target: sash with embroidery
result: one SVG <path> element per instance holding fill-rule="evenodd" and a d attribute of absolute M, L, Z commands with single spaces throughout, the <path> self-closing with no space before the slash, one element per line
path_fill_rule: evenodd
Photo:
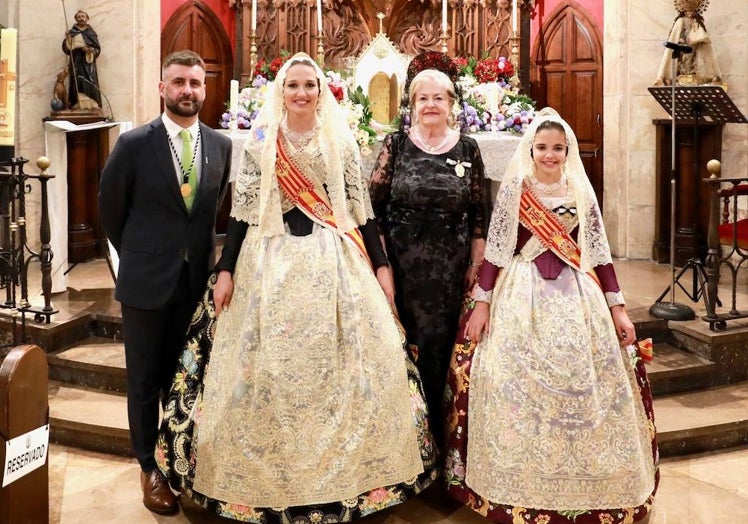
<path fill-rule="evenodd" d="M 352 241 L 366 261 L 371 263 L 363 241 L 363 237 L 358 228 L 342 233 L 338 230 L 336 221 L 330 203 L 315 188 L 313 184 L 290 157 L 284 147 L 282 139 L 278 136 L 277 144 L 276 173 L 280 187 L 286 196 L 311 219 L 319 224 L 330 228 L 338 234 Z"/>
<path fill-rule="evenodd" d="M 581 250 L 563 225 L 554 214 L 544 206 L 530 189 L 527 181 L 524 181 L 520 202 L 520 209 L 519 218 L 521 223 L 547 248 L 568 264 L 581 272 Z M 586 273 L 600 286 L 600 282 L 593 270 Z"/>
<path fill-rule="evenodd" d="M 339 235 L 352 241 L 364 259 L 371 265 L 371 261 L 366 250 L 362 235 L 358 228 L 342 233 L 338 230 L 332 208 L 325 198 L 316 191 L 313 184 L 301 171 L 285 150 L 282 139 L 278 136 L 277 143 L 276 174 L 281 189 L 288 198 L 311 219 L 320 224 L 330 228 Z M 397 327 L 404 340 L 406 339 L 406 332 L 400 321 L 394 304 L 390 304 Z M 414 353 L 414 360 L 417 360 L 417 349 Z"/>

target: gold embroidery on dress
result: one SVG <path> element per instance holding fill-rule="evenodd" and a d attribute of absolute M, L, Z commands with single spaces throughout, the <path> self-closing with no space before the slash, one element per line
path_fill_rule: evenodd
<path fill-rule="evenodd" d="M 257 228 L 250 227 L 237 263 L 234 293 L 230 309 L 220 316 L 196 426 L 197 435 L 195 490 L 213 498 L 254 507 L 286 507 L 350 499 L 371 489 L 412 479 L 423 470 L 409 396 L 402 339 L 379 285 L 357 249 L 326 228 L 316 227 L 312 234 L 300 238 L 287 235 L 260 237 Z"/>
<path fill-rule="evenodd" d="M 544 280 L 532 260 L 547 249 L 533 236 L 505 269 L 494 290 L 490 331 L 477 347 L 471 369 L 469 415 L 470 424 L 466 470 L 466 485 L 488 500 L 508 505 L 572 511 L 588 508 L 622 508 L 641 505 L 653 490 L 654 468 L 651 445 L 652 428 L 642 405 L 631 359 L 620 349 L 605 298 L 597 284 L 567 265 L 556 280 Z M 574 228 L 577 220 L 569 212 L 558 218 L 566 228 Z"/>

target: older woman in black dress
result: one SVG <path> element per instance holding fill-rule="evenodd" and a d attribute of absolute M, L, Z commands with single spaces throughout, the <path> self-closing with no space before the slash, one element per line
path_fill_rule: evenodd
<path fill-rule="evenodd" d="M 455 86 L 446 74 L 436 69 L 424 69 L 413 77 L 408 92 L 412 125 L 409 130 L 392 133 L 386 137 L 370 181 L 371 198 L 390 264 L 377 270 L 377 277 L 389 298 L 395 303 L 410 344 L 417 348 L 417 365 L 421 374 L 433 432 L 438 446 L 443 446 L 442 405 L 448 367 L 457 327 L 462 295 L 475 278 L 478 265 L 482 262 L 490 208 L 490 188 L 476 141 L 453 128 L 455 120 L 452 111 L 455 99 Z"/>

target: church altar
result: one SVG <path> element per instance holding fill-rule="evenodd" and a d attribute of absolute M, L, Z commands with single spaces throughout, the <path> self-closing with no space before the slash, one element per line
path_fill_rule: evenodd
<path fill-rule="evenodd" d="M 468 135 L 475 139 L 479 146 L 485 167 L 486 176 L 492 181 L 492 196 L 497 191 L 504 173 L 504 170 L 521 139 L 521 136 L 506 132 L 481 132 L 472 134 Z M 241 158 L 241 153 L 245 139 L 249 135 L 249 130 L 236 130 L 232 131 L 222 131 L 231 138 L 233 145 L 232 168 L 232 181 L 234 180 Z M 382 138 L 380 138 L 370 146 L 369 151 L 362 154 L 363 172 L 367 177 L 370 175 L 382 146 Z"/>

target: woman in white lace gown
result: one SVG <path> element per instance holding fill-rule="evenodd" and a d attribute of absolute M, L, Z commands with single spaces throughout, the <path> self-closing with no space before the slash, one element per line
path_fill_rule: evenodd
<path fill-rule="evenodd" d="M 445 473 L 450 494 L 495 522 L 546 524 L 620 524 L 640 521 L 648 515 L 657 480 L 657 452 L 651 394 L 643 365 L 634 344 L 636 335 L 616 279 L 600 210 L 580 159 L 577 139 L 568 124 L 553 110 L 543 109 L 527 130 L 505 173 L 490 222 L 485 255 L 473 293 L 474 307 L 465 320 L 464 339 L 457 337 L 448 379 L 451 407 Z"/>
<path fill-rule="evenodd" d="M 203 309 L 197 311 L 168 405 L 156 459 L 173 486 L 214 512 L 233 519 L 264 524 L 294 522 L 347 522 L 403 501 L 428 485 L 435 478 L 434 455 L 419 378 L 404 345 L 404 336 L 371 268 L 387 264 L 378 236 L 357 145 L 318 65 L 302 52 L 288 60 L 278 74 L 251 132 L 237 177 L 225 247 Z M 210 326 L 216 324 L 211 344 Z"/>

